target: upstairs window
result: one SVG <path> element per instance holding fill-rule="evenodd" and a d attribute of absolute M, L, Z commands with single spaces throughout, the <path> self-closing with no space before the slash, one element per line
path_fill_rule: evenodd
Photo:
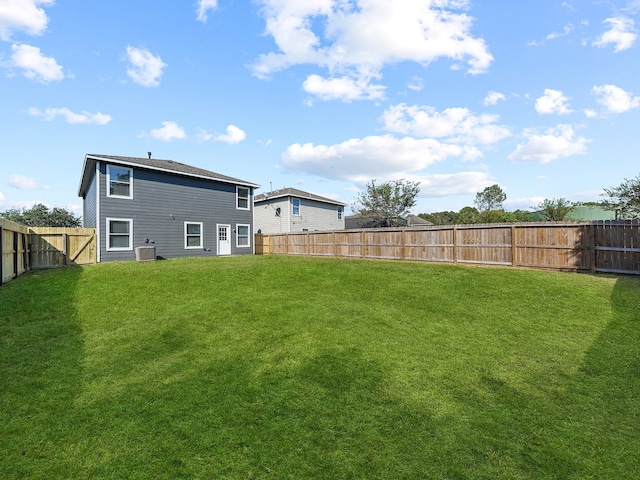
<path fill-rule="evenodd" d="M 249 210 L 249 204 L 250 190 L 249 188 L 237 186 L 237 209 Z"/>
<path fill-rule="evenodd" d="M 108 190 L 107 195 L 108 197 L 123 198 L 133 198 L 132 191 L 132 181 L 133 173 L 132 169 L 118 166 L 107 165 L 107 176 Z"/>
<path fill-rule="evenodd" d="M 293 198 L 292 201 L 292 214 L 298 216 L 300 215 L 300 199 L 296 198 Z"/>
<path fill-rule="evenodd" d="M 342 220 L 343 216 L 343 206 L 338 206 L 337 208 L 337 212 L 338 220 Z"/>

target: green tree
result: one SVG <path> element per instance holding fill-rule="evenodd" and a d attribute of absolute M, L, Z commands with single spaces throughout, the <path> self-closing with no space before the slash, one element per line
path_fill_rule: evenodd
<path fill-rule="evenodd" d="M 397 226 L 402 223 L 402 219 L 410 213 L 410 209 L 416 204 L 416 198 L 420 190 L 419 183 L 401 179 L 378 184 L 373 180 L 366 185 L 366 190 L 358 194 L 352 207 L 353 211 L 369 223 L 361 226 L 374 227 Z"/>
<path fill-rule="evenodd" d="M 504 214 L 503 221 L 512 223 L 519 222 L 531 222 L 535 221 L 535 214 L 529 211 L 517 209 L 517 210 L 510 212 L 505 212 Z"/>
<path fill-rule="evenodd" d="M 485 213 L 494 210 L 503 210 L 503 202 L 506 200 L 507 196 L 497 183 L 496 184 L 485 188 L 482 192 L 477 192 L 474 203 L 480 213 Z"/>
<path fill-rule="evenodd" d="M 80 227 L 81 223 L 81 219 L 75 216 L 72 212 L 60 207 L 49 208 L 43 204 L 39 203 L 28 209 L 26 207 L 22 209 L 9 209 L 0 213 L 0 217 L 28 226 L 35 227 L 39 226 L 58 227 Z"/>
<path fill-rule="evenodd" d="M 566 220 L 571 212 L 574 211 L 577 205 L 563 198 L 559 198 L 557 199 L 544 199 L 536 208 L 537 211 L 544 216 L 545 220 L 550 221 L 561 221 Z"/>
<path fill-rule="evenodd" d="M 458 223 L 459 213 L 452 211 L 444 211 L 440 212 L 434 212 L 429 214 L 423 213 L 419 214 L 418 216 L 430 222 L 434 225 L 452 225 Z"/>
<path fill-rule="evenodd" d="M 457 223 L 462 224 L 474 224 L 479 222 L 480 216 L 480 212 L 475 207 L 466 206 L 461 209 L 458 214 L 458 218 Z"/>
<path fill-rule="evenodd" d="M 609 198 L 603 202 L 604 208 L 611 211 L 615 211 L 620 218 L 640 219 L 640 174 L 635 178 L 630 180 L 625 178 L 623 182 L 618 186 L 604 189 Z"/>

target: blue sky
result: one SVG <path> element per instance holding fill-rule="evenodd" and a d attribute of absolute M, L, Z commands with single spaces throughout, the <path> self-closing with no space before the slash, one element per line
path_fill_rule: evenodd
<path fill-rule="evenodd" d="M 290 186 L 350 203 L 370 180 L 406 179 L 422 182 L 415 213 L 454 210 L 473 204 L 475 193 L 497 182 L 507 194 L 506 209 L 528 208 L 549 197 L 586 201 L 601 199 L 602 190 L 640 174 L 640 64 L 639 60 L 640 0 L 539 0 L 531 3 L 502 0 L 211 0 L 190 1 L 160 0 L 0 0 L 0 210 L 39 203 L 82 211 L 77 192 L 85 152 L 104 154 L 171 159 L 263 185 L 259 192 Z"/>

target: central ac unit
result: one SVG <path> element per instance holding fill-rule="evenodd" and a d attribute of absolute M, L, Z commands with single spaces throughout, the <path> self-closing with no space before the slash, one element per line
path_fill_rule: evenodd
<path fill-rule="evenodd" d="M 156 261 L 156 253 L 155 246 L 141 246 L 135 248 L 136 256 L 136 261 Z"/>

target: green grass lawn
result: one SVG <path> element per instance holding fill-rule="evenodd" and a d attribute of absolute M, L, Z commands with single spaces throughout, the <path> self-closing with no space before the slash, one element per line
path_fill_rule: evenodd
<path fill-rule="evenodd" d="M 266 256 L 244 257 L 173 260 L 149 263 L 128 262 L 30 273 L 0 287 L 0 478 L 124 478 L 467 479 L 483 478 L 640 479 L 640 279 L 446 265 Z"/>

